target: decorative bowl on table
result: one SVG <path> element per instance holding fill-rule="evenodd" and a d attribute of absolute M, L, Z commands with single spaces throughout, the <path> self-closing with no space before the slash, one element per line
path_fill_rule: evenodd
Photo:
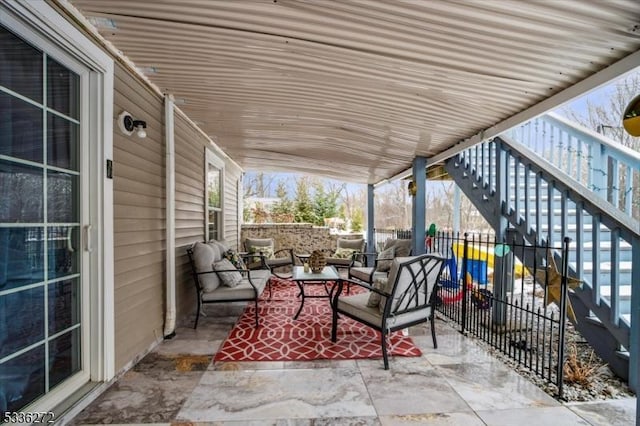
<path fill-rule="evenodd" d="M 319 273 L 323 270 L 326 265 L 326 259 L 323 253 L 318 250 L 314 250 L 311 254 L 309 258 L 308 263 L 312 273 Z"/>

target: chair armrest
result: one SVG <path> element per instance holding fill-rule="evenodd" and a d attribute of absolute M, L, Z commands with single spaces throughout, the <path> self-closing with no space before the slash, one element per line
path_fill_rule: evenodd
<path fill-rule="evenodd" d="M 394 260 L 393 256 L 392 258 L 376 258 L 375 261 L 375 266 L 377 267 L 379 261 L 384 261 L 388 260 L 392 261 Z"/>
<path fill-rule="evenodd" d="M 260 262 L 261 268 L 259 269 L 270 269 L 267 264 L 265 255 L 260 252 L 261 253 L 252 253 L 244 252 L 238 254 L 244 259 L 246 259 L 245 263 L 252 263 L 253 258 L 258 257 L 260 258 Z M 256 269 L 258 268 L 253 268 Z"/>
<path fill-rule="evenodd" d="M 353 266 L 354 262 L 358 260 L 363 263 L 364 266 L 367 266 L 367 253 L 363 252 L 357 252 L 357 251 L 352 254 L 352 262 L 350 266 Z"/>
<path fill-rule="evenodd" d="M 360 281 L 353 280 L 349 279 L 342 279 L 341 282 L 356 285 L 367 289 L 371 291 L 379 294 L 383 296 L 390 297 L 391 295 L 390 293 L 384 292 L 384 291 L 374 287 L 373 285 Z"/>
<path fill-rule="evenodd" d="M 274 255 L 275 257 L 279 257 L 280 256 L 276 256 L 280 253 L 287 253 L 287 255 L 286 257 L 289 257 L 293 265 L 294 263 L 294 256 L 293 249 L 291 248 L 284 248 L 274 252 Z M 285 257 L 285 256 L 281 256 L 281 257 Z"/>

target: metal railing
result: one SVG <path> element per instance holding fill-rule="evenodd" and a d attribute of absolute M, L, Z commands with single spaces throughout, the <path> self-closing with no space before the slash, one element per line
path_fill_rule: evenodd
<path fill-rule="evenodd" d="M 382 228 L 374 228 L 374 236 L 375 246 L 377 251 L 381 251 L 385 243 L 389 239 L 412 239 L 412 231 L 409 229 Z"/>
<path fill-rule="evenodd" d="M 569 240 L 565 239 L 563 246 L 554 247 L 512 243 L 506 244 L 497 242 L 492 236 L 444 233 L 438 232 L 431 250 L 447 256 L 439 287 L 439 312 L 459 325 L 461 333 L 472 335 L 485 342 L 511 359 L 521 367 L 527 369 L 556 386 L 558 396 L 562 398 L 565 356 L 565 338 L 568 304 L 567 276 L 568 268 Z M 547 255 L 544 261 L 537 260 L 541 252 Z M 557 304 L 546 304 L 555 298 Z M 556 262 L 548 261 L 553 255 Z"/>

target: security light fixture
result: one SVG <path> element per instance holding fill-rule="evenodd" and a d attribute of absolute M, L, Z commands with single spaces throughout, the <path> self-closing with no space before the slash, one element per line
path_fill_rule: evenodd
<path fill-rule="evenodd" d="M 132 117 L 131 114 L 124 110 L 118 117 L 118 125 L 121 131 L 129 137 L 135 129 L 138 137 L 142 139 L 147 136 L 146 130 L 146 122 L 142 120 L 137 120 Z"/>

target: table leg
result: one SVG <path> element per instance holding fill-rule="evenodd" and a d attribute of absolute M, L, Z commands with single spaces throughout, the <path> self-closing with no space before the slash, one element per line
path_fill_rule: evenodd
<path fill-rule="evenodd" d="M 297 281 L 296 282 L 297 286 L 298 285 L 300 291 L 299 296 L 301 296 L 301 302 L 298 310 L 292 319 L 296 320 L 301 312 L 302 311 L 305 299 L 304 286 L 303 282 Z"/>

